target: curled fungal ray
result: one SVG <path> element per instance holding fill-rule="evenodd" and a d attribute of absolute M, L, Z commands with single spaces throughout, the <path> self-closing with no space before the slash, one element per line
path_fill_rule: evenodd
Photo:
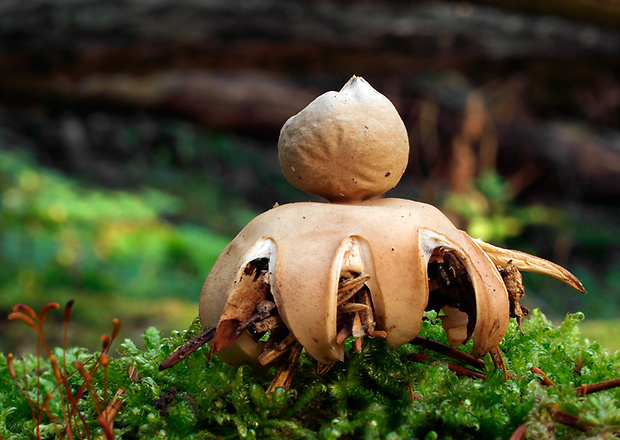
<path fill-rule="evenodd" d="M 520 270 L 544 274 L 552 276 L 564 282 L 582 293 L 587 293 L 579 279 L 566 269 L 552 262 L 533 255 L 518 251 L 506 249 L 494 246 L 479 239 L 474 240 L 496 265 L 503 267 L 507 267 L 510 263 Z"/>

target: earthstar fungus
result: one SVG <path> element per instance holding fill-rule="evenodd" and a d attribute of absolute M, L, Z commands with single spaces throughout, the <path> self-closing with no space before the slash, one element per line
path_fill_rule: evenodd
<path fill-rule="evenodd" d="M 396 185 L 406 168 L 409 150 L 406 128 L 392 103 L 361 78 L 353 76 L 340 92 L 325 92 L 283 125 L 278 146 L 282 171 L 291 184 L 311 194 L 325 197 L 330 203 L 304 202 L 277 206 L 253 219 L 225 248 L 206 279 L 200 298 L 199 313 L 204 332 L 174 353 L 160 366 L 165 369 L 187 356 L 196 346 L 211 340 L 211 352 L 232 365 L 248 362 L 258 368 L 282 364 L 270 389 L 291 384 L 292 371 L 302 349 L 318 362 L 321 370 L 345 357 L 344 340 L 352 336 L 358 352 L 365 337 L 384 337 L 391 347 L 410 342 L 420 332 L 424 311 L 437 310 L 450 343 L 458 347 L 473 338 L 472 356 L 479 358 L 490 352 L 498 368 L 503 365 L 498 347 L 513 316 L 519 322 L 528 311 L 518 303 L 523 293 L 519 269 L 552 275 L 585 293 L 583 286 L 570 272 L 552 262 L 521 252 L 499 248 L 473 238 L 457 228 L 436 207 L 416 201 L 378 197 Z"/>

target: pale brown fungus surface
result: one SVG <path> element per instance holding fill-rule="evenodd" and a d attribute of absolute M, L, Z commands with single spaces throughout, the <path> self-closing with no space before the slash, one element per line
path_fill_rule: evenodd
<path fill-rule="evenodd" d="M 281 168 L 288 181 L 296 187 L 310 194 L 321 196 L 332 202 L 354 202 L 366 200 L 382 194 L 395 186 L 402 176 L 408 163 L 409 149 L 407 130 L 395 107 L 388 99 L 373 88 L 363 78 L 354 76 L 339 92 L 328 92 L 318 97 L 305 108 L 286 122 L 281 131 L 278 145 Z"/>

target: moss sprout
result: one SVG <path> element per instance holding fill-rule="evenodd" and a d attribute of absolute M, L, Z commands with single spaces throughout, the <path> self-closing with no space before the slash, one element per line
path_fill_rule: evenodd
<path fill-rule="evenodd" d="M 381 338 L 369 340 L 358 354 L 347 340 L 348 356 L 323 375 L 317 373 L 316 362 L 303 355 L 289 391 L 281 388 L 270 394 L 266 394 L 273 372 L 256 372 L 246 364 L 234 369 L 215 358 L 209 359 L 207 347 L 203 347 L 173 368 L 161 372 L 158 366 L 175 348 L 201 331 L 198 319 L 186 331 L 174 332 L 165 338 L 153 327 L 144 332 L 144 349 L 128 339 L 119 345 L 118 356 L 110 358 L 106 378 L 101 371 L 88 378 L 88 389 L 97 394 L 101 405 L 110 405 L 114 392 L 122 390 L 122 406 L 113 419 L 113 434 L 116 439 L 150 438 L 155 439 L 299 438 L 326 439 L 355 438 L 378 439 L 423 438 L 509 438 L 520 426 L 525 435 L 518 438 L 608 438 L 620 429 L 620 389 L 612 388 L 583 396 L 579 392 L 580 387 L 619 377 L 620 354 L 607 351 L 596 343 L 586 343 L 578 333 L 582 314 L 570 315 L 556 327 L 537 309 L 524 324 L 524 335 L 513 321 L 501 346 L 512 378 L 507 379 L 487 361 L 486 379 L 459 377 L 449 368 L 448 361 L 459 362 L 411 343 L 392 350 Z M 50 417 L 44 417 L 37 428 L 27 399 L 11 379 L 6 356 L 0 359 L 0 437 L 5 438 L 69 438 L 63 431 L 62 403 L 57 396 L 48 401 Z M 12 361 L 19 384 L 28 379 L 30 399 L 34 399 L 34 385 L 38 380 L 42 395 L 58 388 L 50 361 L 32 355 Z M 105 429 L 98 423 L 95 399 L 81 398 L 78 406 L 92 438 L 102 438 Z M 81 349 L 50 349 L 59 362 L 100 358 Z M 433 313 L 428 313 L 424 322 L 422 335 L 440 341 L 446 341 Z M 539 367 L 555 385 L 544 387 L 532 367 Z M 73 373 L 70 377 L 70 390 L 80 389 L 84 382 L 83 377 Z M 411 362 L 408 355 L 423 352 L 431 356 L 425 363 Z"/>

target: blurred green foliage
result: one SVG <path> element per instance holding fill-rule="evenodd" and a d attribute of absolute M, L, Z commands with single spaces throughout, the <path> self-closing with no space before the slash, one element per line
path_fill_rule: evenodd
<path fill-rule="evenodd" d="M 53 171 L 36 166 L 24 156 L 0 151 L 0 312 L 6 316 L 14 303 L 26 303 L 39 307 L 50 300 L 63 301 L 76 296 L 82 301 L 90 300 L 87 316 L 81 315 L 85 323 L 97 323 L 102 315 L 102 307 L 105 303 L 107 320 L 117 315 L 127 317 L 131 305 L 138 306 L 156 299 L 169 298 L 190 302 L 195 306 L 204 277 L 230 239 L 199 225 L 186 223 L 173 224 L 165 218 L 173 216 L 182 208 L 180 199 L 158 190 L 144 189 L 133 193 L 118 191 L 87 188 Z"/>
<path fill-rule="evenodd" d="M 444 209 L 456 213 L 465 223 L 465 229 L 470 236 L 492 243 L 505 243 L 507 239 L 514 238 L 520 236 L 526 228 L 535 225 L 558 226 L 562 219 L 562 214 L 559 210 L 541 205 L 533 205 L 523 206 L 516 203 L 514 191 L 509 183 L 501 176 L 495 172 L 485 172 L 475 180 L 469 191 L 465 193 L 447 193 L 442 204 Z"/>

